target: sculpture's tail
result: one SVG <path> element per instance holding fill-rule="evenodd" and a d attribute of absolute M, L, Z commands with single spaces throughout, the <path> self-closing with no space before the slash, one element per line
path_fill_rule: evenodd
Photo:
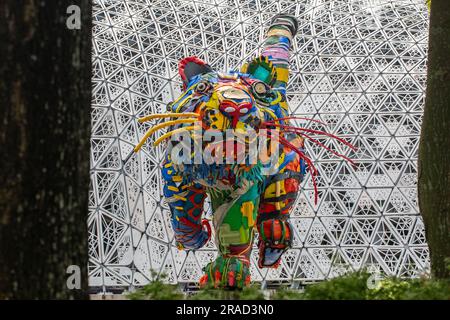
<path fill-rule="evenodd" d="M 293 39 L 293 38 L 297 32 L 298 26 L 298 22 L 294 16 L 286 14 L 279 14 L 272 18 L 271 25 L 267 33 L 267 37 L 264 43 L 261 55 L 265 57 L 268 57 L 276 69 L 277 77 L 274 87 L 281 87 L 286 88 L 289 75 L 289 67 L 290 51 Z"/>

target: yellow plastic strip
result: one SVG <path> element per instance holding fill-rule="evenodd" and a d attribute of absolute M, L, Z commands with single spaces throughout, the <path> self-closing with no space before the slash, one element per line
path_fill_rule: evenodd
<path fill-rule="evenodd" d="M 287 82 L 289 77 L 289 70 L 287 68 L 283 68 L 279 67 L 277 69 L 277 80 L 284 82 Z"/>
<path fill-rule="evenodd" d="M 194 126 L 187 126 L 189 127 L 184 127 L 173 130 L 166 133 L 156 140 L 153 144 L 154 146 L 158 146 L 162 141 L 168 138 L 177 133 L 181 133 L 180 132 L 193 130 L 196 127 Z"/>
<path fill-rule="evenodd" d="M 279 103 L 282 99 L 282 96 L 280 92 L 277 92 L 278 95 L 276 99 L 269 104 L 274 105 L 275 105 Z"/>
<path fill-rule="evenodd" d="M 276 184 L 276 194 L 275 194 L 277 198 L 280 197 L 281 191 L 281 181 L 277 181 Z M 275 205 L 276 209 L 278 210 L 282 209 L 281 208 L 280 202 L 276 202 Z"/>
<path fill-rule="evenodd" d="M 191 97 L 192 95 L 192 93 L 188 95 L 187 96 L 187 92 L 188 92 L 197 84 L 193 84 L 193 85 L 186 89 L 185 91 L 186 93 L 177 98 L 172 104 L 173 105 L 177 104 L 179 101 L 183 99 L 183 100 L 187 97 Z"/>
<path fill-rule="evenodd" d="M 272 110 L 268 108 L 263 108 L 263 111 L 267 112 L 274 120 L 277 120 L 278 118 Z"/>
<path fill-rule="evenodd" d="M 292 33 L 291 35 L 290 31 L 282 29 L 273 29 L 269 31 L 268 30 L 267 37 L 274 36 L 278 36 L 287 37 L 291 42 L 292 40 Z"/>
<path fill-rule="evenodd" d="M 180 196 L 176 194 L 174 194 L 173 197 L 180 200 L 185 201 L 186 201 L 188 200 L 184 197 Z"/>
<path fill-rule="evenodd" d="M 149 115 L 138 119 L 138 122 L 141 123 L 154 119 L 167 118 L 174 117 L 178 118 L 183 117 L 197 117 L 200 115 L 199 114 L 191 112 L 188 112 L 184 113 L 171 113 L 155 114 Z"/>
<path fill-rule="evenodd" d="M 157 125 L 148 130 L 147 132 L 136 147 L 134 148 L 134 152 L 138 152 L 141 148 L 147 139 L 156 131 L 163 128 L 173 125 L 183 123 L 191 123 L 197 121 L 198 121 L 198 119 L 190 118 L 188 119 L 179 119 L 166 122 Z"/>
<path fill-rule="evenodd" d="M 190 95 L 188 95 L 184 97 L 181 101 L 182 102 L 179 102 L 177 107 L 175 111 L 178 112 L 179 112 L 186 102 L 188 100 L 192 98 L 192 94 Z M 172 104 L 174 105 L 177 103 L 175 102 Z"/>
<path fill-rule="evenodd" d="M 172 179 L 172 181 L 177 182 L 181 182 L 183 180 L 181 176 L 173 176 Z M 182 189 L 184 189 L 183 187 Z"/>

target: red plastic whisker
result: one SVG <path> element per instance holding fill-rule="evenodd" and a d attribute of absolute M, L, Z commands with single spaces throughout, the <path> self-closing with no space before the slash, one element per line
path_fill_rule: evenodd
<path fill-rule="evenodd" d="M 271 125 L 282 128 L 287 129 L 293 130 L 297 132 L 298 131 L 303 131 L 321 135 L 325 135 L 329 137 L 333 138 L 339 141 L 349 147 L 353 150 L 356 151 L 356 147 L 354 146 L 350 143 L 343 139 L 332 134 L 328 133 L 324 131 L 309 129 L 305 128 L 301 128 L 290 126 L 278 124 L 273 123 L 275 124 L 271 124 Z"/>
<path fill-rule="evenodd" d="M 315 199 L 315 204 L 317 204 L 318 200 L 318 191 L 316 182 L 317 170 L 316 168 L 310 159 L 301 151 L 296 147 L 289 142 L 284 138 L 280 136 L 280 142 L 298 154 L 302 158 L 307 162 L 308 166 L 312 169 L 311 171 L 311 175 L 314 189 Z"/>
<path fill-rule="evenodd" d="M 314 143 L 322 147 L 331 152 L 335 155 L 342 158 L 347 161 L 351 163 L 354 166 L 356 166 L 356 163 L 352 160 L 346 156 L 339 153 L 326 146 L 320 142 L 316 140 L 308 135 L 303 133 L 302 135 L 310 140 Z"/>
<path fill-rule="evenodd" d="M 354 166 L 356 166 L 356 164 L 354 161 L 347 157 L 337 152 L 326 146 L 320 142 L 308 135 L 304 133 L 298 133 L 294 131 L 296 133 L 303 137 L 304 137 L 310 140 L 317 145 L 318 145 L 333 153 L 333 154 L 342 158 L 349 162 Z M 293 132 L 293 131 L 288 130 L 288 131 Z"/>

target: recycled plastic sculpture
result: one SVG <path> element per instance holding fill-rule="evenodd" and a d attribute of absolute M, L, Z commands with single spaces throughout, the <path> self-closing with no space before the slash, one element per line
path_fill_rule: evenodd
<path fill-rule="evenodd" d="M 312 136 L 318 134 L 327 136 L 338 140 L 348 147 L 353 148 L 347 141 L 328 133 L 290 125 L 289 120 L 302 118 L 289 116 L 286 98 L 286 90 L 289 74 L 289 50 L 299 25 L 294 16 L 279 14 L 273 18 L 260 56 L 243 65 L 240 71 L 220 72 L 214 70 L 205 62 L 195 57 L 189 57 L 180 61 L 179 69 L 184 91 L 179 98 L 168 106 L 168 113 L 149 115 L 138 120 L 142 123 L 154 119 L 173 119 L 151 127 L 133 151 L 138 152 L 147 139 L 158 130 L 168 128 L 167 132 L 154 141 L 154 146 L 170 138 L 161 176 L 165 180 L 164 195 L 172 214 L 172 224 L 179 249 L 196 250 L 205 245 L 211 236 L 211 227 L 207 219 L 202 219 L 204 202 L 208 194 L 211 201 L 216 242 L 219 252 L 218 258 L 204 268 L 205 273 L 200 280 L 200 286 L 210 284 L 216 287 L 241 288 L 250 283 L 249 258 L 256 230 L 259 234 L 259 267 L 278 267 L 283 253 L 290 247 L 293 235 L 292 228 L 288 220 L 290 211 L 299 191 L 299 186 L 307 170 L 311 173 L 314 186 L 317 170 L 304 151 L 304 138 L 351 162 L 348 158 L 328 148 Z M 235 140 L 230 144 L 215 144 L 218 140 L 205 139 L 205 132 L 223 134 L 229 130 L 242 133 L 256 133 L 257 138 L 266 137 L 265 145 L 270 144 L 269 156 L 277 155 L 275 163 L 259 160 L 251 163 L 247 155 L 242 162 L 236 162 L 238 155 L 249 151 L 255 137 Z M 207 152 L 215 161 L 197 160 L 195 148 L 199 134 L 203 139 L 200 143 L 200 152 Z M 195 151 L 180 153 L 178 147 L 187 145 Z M 173 139 L 186 133 L 195 140 Z M 274 152 L 273 142 L 277 143 Z"/>

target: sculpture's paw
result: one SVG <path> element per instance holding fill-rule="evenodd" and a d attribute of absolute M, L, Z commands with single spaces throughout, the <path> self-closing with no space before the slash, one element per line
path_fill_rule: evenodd
<path fill-rule="evenodd" d="M 269 219 L 261 222 L 258 227 L 260 238 L 258 248 L 259 246 L 259 259 L 258 264 L 260 268 L 267 267 L 277 268 L 280 263 L 282 254 L 290 247 L 292 240 L 292 229 L 288 221 L 279 219 Z"/>
<path fill-rule="evenodd" d="M 174 227 L 176 244 L 179 250 L 197 250 L 203 247 L 207 243 L 211 236 L 211 228 L 207 219 L 203 219 L 200 225 L 196 225 L 184 218 L 180 218 L 178 224 Z"/>
<path fill-rule="evenodd" d="M 210 285 L 216 288 L 241 289 L 250 283 L 249 261 L 245 258 L 233 257 L 227 257 L 219 256 L 215 261 L 208 264 L 204 269 L 205 273 L 200 280 L 200 287 L 204 287 Z"/>

